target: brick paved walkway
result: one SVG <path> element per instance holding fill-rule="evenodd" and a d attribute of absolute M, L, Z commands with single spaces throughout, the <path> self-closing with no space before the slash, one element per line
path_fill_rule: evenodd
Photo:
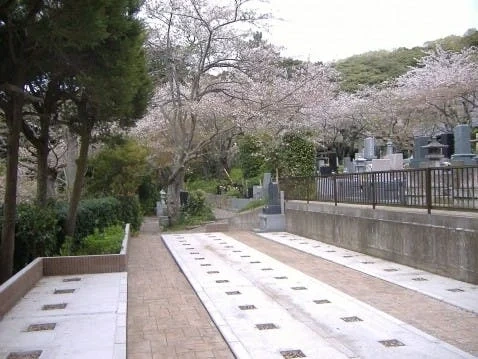
<path fill-rule="evenodd" d="M 128 316 L 127 347 L 128 359 L 191 358 L 234 358 L 229 348 L 211 320 L 207 312 L 184 276 L 164 246 L 159 236 L 157 222 L 150 220 L 144 224 L 140 235 L 131 239 L 129 249 L 128 280 Z"/>
<path fill-rule="evenodd" d="M 132 238 L 129 253 L 128 288 L 128 358 L 233 358 L 232 354 L 201 303 L 158 236 L 156 222 L 149 222 L 144 225 L 140 236 Z M 231 232 L 227 234 L 256 249 L 344 292 L 417 328 L 446 342 L 478 357 L 478 315 L 460 309 L 416 292 L 311 255 L 262 238 L 250 232 Z"/>

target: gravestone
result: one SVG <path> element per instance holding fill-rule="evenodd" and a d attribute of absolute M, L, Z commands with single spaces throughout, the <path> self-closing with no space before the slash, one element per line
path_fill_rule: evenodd
<path fill-rule="evenodd" d="M 391 160 L 389 159 L 373 159 L 372 162 L 372 171 L 388 171 L 392 169 L 391 166 Z"/>
<path fill-rule="evenodd" d="M 348 157 L 344 157 L 344 172 L 351 173 L 353 173 L 355 169 L 355 168 L 350 158 Z"/>
<path fill-rule="evenodd" d="M 458 125 L 454 128 L 454 145 L 455 153 L 451 157 L 452 162 L 459 162 L 465 165 L 472 165 L 475 163 L 473 159 L 475 156 L 471 151 L 471 130 L 470 125 L 462 124 Z"/>
<path fill-rule="evenodd" d="M 268 188 L 268 192 L 266 205 L 264 206 L 263 211 L 264 214 L 280 214 L 281 212 L 280 194 L 278 184 L 276 183 L 270 182 Z"/>
<path fill-rule="evenodd" d="M 371 160 L 375 158 L 376 158 L 375 153 L 375 138 L 373 137 L 366 137 L 364 141 L 364 158 L 367 160 Z"/>
<path fill-rule="evenodd" d="M 425 157 L 428 152 L 422 147 L 427 145 L 430 141 L 430 137 L 426 136 L 419 136 L 414 138 L 413 154 L 413 158 L 410 162 L 410 167 L 413 168 L 418 168 L 422 165 L 420 164 L 427 161 Z"/>
<path fill-rule="evenodd" d="M 393 142 L 390 140 L 388 140 L 386 146 L 387 146 L 386 149 L 386 156 L 390 156 L 393 155 Z"/>

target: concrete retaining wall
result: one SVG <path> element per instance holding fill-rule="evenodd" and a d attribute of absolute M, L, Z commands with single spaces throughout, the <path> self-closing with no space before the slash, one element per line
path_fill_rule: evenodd
<path fill-rule="evenodd" d="M 378 208 L 374 210 L 369 207 L 340 204 L 336 206 L 326 203 L 309 203 L 298 201 L 287 201 L 286 206 L 286 231 L 382 258 L 467 282 L 478 284 L 478 214 L 461 212 L 437 211 L 429 215 L 423 210 L 413 210 L 406 208 Z"/>
<path fill-rule="evenodd" d="M 250 202 L 256 199 L 238 198 L 232 197 L 225 195 L 221 195 L 207 194 L 207 200 L 213 207 L 225 209 L 233 211 L 239 211 L 246 207 Z"/>
<path fill-rule="evenodd" d="M 262 207 L 240 213 L 228 219 L 229 229 L 232 230 L 252 230 L 260 227 L 260 218 L 259 216 L 262 212 Z"/>

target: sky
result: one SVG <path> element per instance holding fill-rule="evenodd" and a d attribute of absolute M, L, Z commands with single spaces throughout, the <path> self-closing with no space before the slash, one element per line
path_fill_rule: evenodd
<path fill-rule="evenodd" d="M 270 0 L 266 6 L 275 19 L 270 21 L 269 33 L 263 33 L 264 38 L 284 48 L 281 52 L 284 55 L 303 60 L 327 62 L 374 50 L 392 50 L 399 47 L 407 47 L 422 46 L 425 42 L 445 37 L 449 35 L 462 35 L 470 28 L 478 28 L 478 0 Z"/>

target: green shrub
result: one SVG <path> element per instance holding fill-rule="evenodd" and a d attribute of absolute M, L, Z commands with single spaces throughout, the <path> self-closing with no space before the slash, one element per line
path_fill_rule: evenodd
<path fill-rule="evenodd" d="M 19 204 L 17 208 L 15 243 L 14 264 L 14 270 L 18 271 L 37 257 L 44 256 L 51 256 L 57 254 L 61 244 L 59 240 L 60 225 L 59 227 L 55 209 L 52 205 L 44 208 L 29 204 Z"/>
<path fill-rule="evenodd" d="M 201 190 L 207 193 L 209 193 L 216 194 L 218 186 L 220 186 L 224 181 L 217 180 L 213 179 L 211 180 L 195 179 L 197 180 L 187 182 L 186 187 L 188 191 L 192 191 Z"/>
<path fill-rule="evenodd" d="M 79 248 L 75 251 L 75 255 L 89 255 L 112 254 L 120 253 L 122 241 L 124 237 L 124 230 L 122 225 L 116 225 L 105 228 L 102 232 L 96 228 L 95 232 L 82 239 Z"/>
<path fill-rule="evenodd" d="M 143 220 L 142 208 L 138 198 L 135 196 L 125 196 L 123 197 L 119 197 L 118 200 L 120 204 L 119 211 L 119 216 L 118 218 L 123 224 L 130 223 L 132 231 L 139 231 Z"/>

